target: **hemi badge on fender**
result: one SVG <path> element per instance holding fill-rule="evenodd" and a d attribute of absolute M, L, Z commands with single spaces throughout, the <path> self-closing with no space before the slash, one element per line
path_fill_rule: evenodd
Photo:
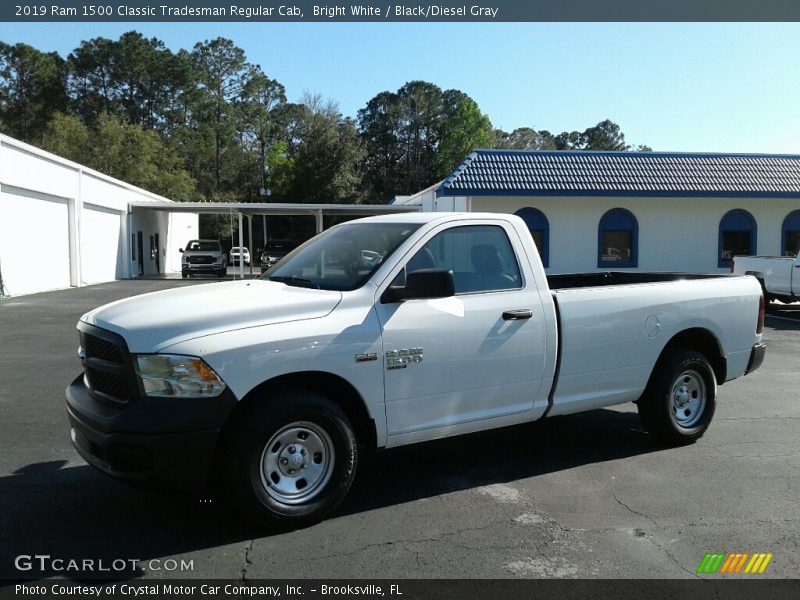
<path fill-rule="evenodd" d="M 355 359 L 357 363 L 364 362 L 375 361 L 379 358 L 377 353 L 363 353 L 355 355 Z"/>

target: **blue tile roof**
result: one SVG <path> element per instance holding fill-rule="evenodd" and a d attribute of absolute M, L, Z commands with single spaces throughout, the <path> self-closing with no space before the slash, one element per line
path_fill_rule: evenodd
<path fill-rule="evenodd" d="M 437 196 L 521 195 L 622 196 L 710 196 L 733 197 L 777 197 L 800 198 L 800 155 L 625 152 L 475 150 L 437 189 Z"/>

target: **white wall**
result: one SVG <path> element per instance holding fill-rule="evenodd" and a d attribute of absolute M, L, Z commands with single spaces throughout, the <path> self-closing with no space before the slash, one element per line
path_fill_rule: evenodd
<path fill-rule="evenodd" d="M 187 242 L 193 239 L 199 239 L 199 224 L 197 214 L 181 213 L 169 213 L 168 236 L 166 247 L 164 249 L 166 256 L 166 272 L 175 273 L 181 272 L 181 254 L 179 250 L 185 248 Z"/>
<path fill-rule="evenodd" d="M 0 188 L 0 271 L 2 275 L 3 293 L 9 295 L 19 295 L 38 291 L 43 283 L 53 288 L 68 287 L 71 281 L 70 264 L 69 216 L 70 206 L 69 199 L 40 193 L 30 192 L 2 184 Z M 26 210 L 19 210 L 23 202 Z"/>
<path fill-rule="evenodd" d="M 757 224 L 757 253 L 764 255 L 781 255 L 781 229 L 784 218 L 791 212 L 800 208 L 800 199 L 659 198 L 561 197 L 473 197 L 468 199 L 471 211 L 512 213 L 526 206 L 539 209 L 547 216 L 550 226 L 549 273 L 598 271 L 597 263 L 598 225 L 603 213 L 614 208 L 623 208 L 632 212 L 638 221 L 639 233 L 639 252 L 638 269 L 652 271 L 725 272 L 718 265 L 718 233 L 720 220 L 730 209 L 744 209 L 752 214 Z"/>
<path fill-rule="evenodd" d="M 137 263 L 132 261 L 128 213 L 129 202 L 169 201 L 164 198 L 0 134 L 0 269 L 6 294 L 15 295 L 101 282 L 138 275 Z M 180 262 L 177 247 L 170 247 L 170 213 L 148 211 L 152 214 L 139 220 L 145 243 L 145 274 L 155 274 L 155 259 L 150 257 L 149 240 L 151 235 L 159 234 L 161 272 L 180 272 Z M 191 232 L 197 237 L 197 214 L 181 214 L 179 220 L 180 238 Z"/>

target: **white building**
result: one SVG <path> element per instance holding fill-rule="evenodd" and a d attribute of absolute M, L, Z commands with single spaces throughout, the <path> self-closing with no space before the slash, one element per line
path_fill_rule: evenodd
<path fill-rule="evenodd" d="M 181 272 L 179 247 L 198 235 L 198 218 L 196 214 L 178 214 L 129 208 L 132 202 L 169 202 L 169 200 L 4 135 L 0 134 L 0 278 L 3 286 L 2 295 L 16 295 L 159 273 Z"/>
<path fill-rule="evenodd" d="M 771 155 L 629 152 L 563 152 L 476 150 L 442 184 L 402 200 L 405 206 L 417 204 L 425 211 L 513 212 L 526 220 L 549 272 L 558 273 L 624 269 L 655 271 L 715 272 L 729 270 L 730 257 L 738 254 L 787 255 L 800 251 L 800 155 Z"/>
<path fill-rule="evenodd" d="M 0 297 L 106 282 L 114 280 L 181 272 L 181 248 L 190 240 L 199 237 L 198 214 L 224 214 L 239 222 L 238 246 L 244 246 L 244 230 L 248 231 L 247 239 L 252 240 L 253 219 L 262 215 L 304 215 L 315 220 L 317 232 L 322 231 L 325 215 L 363 216 L 420 210 L 415 206 L 273 203 L 223 203 L 205 202 L 177 203 L 11 138 L 0 133 Z M 238 276 L 246 276 L 243 263 Z"/>

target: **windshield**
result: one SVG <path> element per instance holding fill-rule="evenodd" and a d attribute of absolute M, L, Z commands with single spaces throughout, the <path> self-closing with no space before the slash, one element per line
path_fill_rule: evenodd
<path fill-rule="evenodd" d="M 344 291 L 354 290 L 363 285 L 383 263 L 390 254 L 418 228 L 419 224 L 397 223 L 371 223 L 367 224 L 343 224 L 316 236 L 295 250 L 274 267 L 266 272 L 262 278 L 302 287 Z"/>
<path fill-rule="evenodd" d="M 186 251 L 220 251 L 220 246 L 218 241 L 192 240 L 187 244 Z"/>

